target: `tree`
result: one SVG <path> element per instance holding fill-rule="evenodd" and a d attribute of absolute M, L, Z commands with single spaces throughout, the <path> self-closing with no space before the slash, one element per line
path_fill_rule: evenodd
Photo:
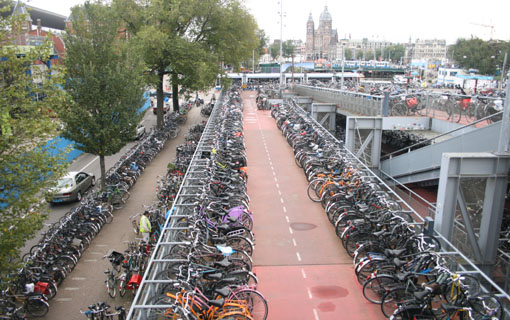
<path fill-rule="evenodd" d="M 149 83 L 156 86 L 158 94 L 158 127 L 162 124 L 163 79 L 166 73 L 171 77 L 174 111 L 179 109 L 178 101 L 179 89 L 192 91 L 203 90 L 213 85 L 218 73 L 224 73 L 220 67 L 222 63 L 227 64 L 238 70 L 242 61 L 251 58 L 253 50 L 257 49 L 260 41 L 256 34 L 257 26 L 255 20 L 237 0 L 149 0 L 145 1 L 127 0 L 115 0 L 114 5 L 124 21 L 129 31 L 134 34 L 142 53 L 143 58 L 149 70 Z"/>
<path fill-rule="evenodd" d="M 510 53 L 510 42 L 504 41 L 487 41 L 477 38 L 471 39 L 458 39 L 456 43 L 451 50 L 453 53 L 453 58 L 456 62 L 458 64 L 466 69 L 474 68 L 479 70 L 479 73 L 492 75 L 496 74 L 498 67 L 502 67 L 505 53 L 506 52 Z"/>
<path fill-rule="evenodd" d="M 277 60 L 275 59 L 280 56 L 280 42 L 278 41 L 274 41 L 270 46 L 270 54 L 273 60 Z M 283 48 L 283 43 L 282 46 Z"/>
<path fill-rule="evenodd" d="M 62 109 L 59 114 L 64 125 L 63 136 L 76 142 L 78 148 L 85 152 L 100 156 L 101 182 L 103 190 L 105 186 L 105 157 L 116 153 L 133 138 L 140 118 L 138 111 L 142 105 L 143 91 L 142 69 L 138 57 L 134 53 L 121 30 L 121 26 L 111 7 L 104 6 L 99 3 L 91 3 L 87 1 L 83 6 L 72 8 L 72 30 L 68 30 L 64 40 L 67 50 L 65 61 L 68 79 L 64 87 L 73 99 L 66 108 Z"/>
<path fill-rule="evenodd" d="M 346 48 L 345 51 L 345 59 L 347 60 L 351 60 L 353 57 L 353 53 L 352 49 L 348 48 Z"/>
<path fill-rule="evenodd" d="M 388 54 L 389 54 L 390 60 L 394 62 L 398 62 L 405 54 L 405 49 L 403 45 L 397 44 L 398 45 L 393 45 L 386 48 L 385 49 L 385 55 Z"/>
<path fill-rule="evenodd" d="M 356 59 L 359 60 L 363 59 L 363 57 L 364 55 L 362 50 L 358 50 L 356 53 Z"/>
<path fill-rule="evenodd" d="M 52 68 L 52 75 L 45 65 L 53 51 L 53 45 L 49 36 L 42 45 L 32 47 L 27 51 L 23 51 L 14 42 L 17 37 L 25 33 L 27 26 L 24 15 L 4 17 L 0 14 L 0 50 L 2 54 L 0 65 L 0 144 L 0 278 L 19 267 L 19 254 L 26 241 L 34 236 L 42 227 L 47 214 L 47 206 L 41 200 L 41 192 L 52 186 L 56 179 L 64 173 L 66 165 L 53 144 L 48 141 L 57 134 L 57 122 L 52 119 L 55 109 L 65 103 L 65 93 L 57 87 L 62 79 L 57 67 Z M 8 6 L 1 9 L 2 14 L 13 8 Z"/>

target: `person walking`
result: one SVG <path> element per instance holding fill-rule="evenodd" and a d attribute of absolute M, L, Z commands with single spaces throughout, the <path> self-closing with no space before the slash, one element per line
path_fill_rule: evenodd
<path fill-rule="evenodd" d="M 149 218 L 150 214 L 149 211 L 145 211 L 141 218 L 140 217 L 139 225 L 139 229 L 142 236 L 144 242 L 149 243 L 151 230 L 151 224 Z"/>

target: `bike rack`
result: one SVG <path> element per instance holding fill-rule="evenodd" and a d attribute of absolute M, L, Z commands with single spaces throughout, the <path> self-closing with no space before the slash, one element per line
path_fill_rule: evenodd
<path fill-rule="evenodd" d="M 460 273 L 467 273 L 479 275 L 479 279 L 485 281 L 480 285 L 485 292 L 494 294 L 500 298 L 510 301 L 510 295 L 506 292 L 481 270 L 466 256 L 449 241 L 440 234 L 434 231 L 434 236 L 441 240 L 450 250 L 443 253 L 458 256 L 460 260 L 466 263 L 465 265 L 459 263 L 461 270 L 454 270 Z M 422 222 L 426 221 L 416 211 L 377 175 L 360 160 L 349 150 L 343 146 L 338 139 L 315 120 L 308 115 L 296 102 L 291 99 L 293 108 L 299 112 L 304 118 L 310 120 L 323 134 L 327 136 L 339 146 L 343 152 L 349 154 L 357 163 L 359 167 L 366 172 L 370 173 L 371 177 L 375 178 L 388 192 L 394 196 L 397 201 L 402 203 L 413 212 L 414 216 L 418 217 Z M 510 310 L 506 307 L 504 308 L 506 316 L 510 316 Z M 490 287 L 494 290 L 489 290 Z M 504 301 L 502 301 L 505 307 Z"/>
<path fill-rule="evenodd" d="M 218 116 L 220 107 L 224 98 L 223 91 L 216 102 L 200 140 L 197 145 L 181 185 L 176 196 L 169 214 L 164 225 L 165 226 L 153 250 L 140 286 L 128 313 L 127 319 L 146 319 L 146 313 L 142 310 L 155 309 L 169 309 L 172 305 L 152 305 L 150 299 L 158 294 L 158 287 L 170 283 L 175 283 L 175 280 L 163 280 L 155 279 L 156 275 L 165 269 L 168 263 L 179 262 L 185 262 L 188 260 L 182 259 L 166 259 L 165 257 L 173 245 L 186 243 L 181 241 L 172 241 L 177 230 L 188 230 L 188 227 L 178 227 L 174 226 L 176 221 L 190 216 L 184 212 L 189 207 L 194 206 L 194 204 L 182 202 L 191 197 L 195 197 L 201 195 L 196 193 L 197 188 L 201 188 L 205 185 L 200 183 L 203 179 L 195 176 L 207 174 L 206 165 L 207 159 L 202 158 L 204 152 L 210 153 L 214 147 L 215 139 L 217 128 L 216 123 L 221 120 Z"/>

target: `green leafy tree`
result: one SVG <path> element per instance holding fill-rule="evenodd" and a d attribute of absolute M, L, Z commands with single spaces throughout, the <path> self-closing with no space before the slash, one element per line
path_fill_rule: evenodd
<path fill-rule="evenodd" d="M 466 69 L 475 68 L 473 69 L 478 69 L 481 74 L 487 74 L 494 75 L 498 69 L 498 67 L 502 67 L 505 53 L 506 52 L 510 53 L 510 42 L 504 41 L 487 41 L 477 38 L 471 39 L 458 39 L 454 46 L 450 49 L 453 54 L 453 58 L 457 64 Z"/>
<path fill-rule="evenodd" d="M 134 34 L 145 62 L 149 70 L 148 82 L 156 87 L 158 100 L 157 108 L 158 126 L 162 125 L 163 84 L 164 76 L 169 75 L 172 84 L 173 102 L 174 111 L 179 109 L 178 96 L 180 91 L 190 91 L 205 90 L 213 85 L 218 73 L 222 73 L 221 64 L 231 65 L 234 70 L 239 70 L 241 62 L 249 59 L 260 43 L 260 39 L 256 36 L 257 26 L 254 19 L 237 0 L 149 0 L 145 1 L 127 0 L 115 0 L 114 4 L 129 31 Z"/>
<path fill-rule="evenodd" d="M 68 80 L 65 84 L 65 88 L 72 98 L 71 103 L 59 113 L 64 125 L 63 136 L 75 141 L 79 149 L 91 154 L 98 155 L 100 159 L 101 177 L 102 188 L 105 188 L 105 157 L 116 153 L 134 137 L 136 127 L 140 118 L 138 111 L 142 105 L 143 91 L 143 81 L 141 64 L 126 40 L 124 34 L 119 32 L 121 28 L 120 21 L 116 19 L 112 8 L 96 3 L 87 2 L 82 6 L 72 8 L 72 30 L 68 30 L 65 40 L 67 51 L 65 62 Z"/>
<path fill-rule="evenodd" d="M 270 46 L 270 54 L 273 60 L 277 60 L 275 59 L 280 56 L 280 45 L 279 41 L 274 41 Z M 282 45 L 282 51 L 283 49 L 283 43 Z"/>
<path fill-rule="evenodd" d="M 51 75 L 43 63 L 48 61 L 53 49 L 53 45 L 49 36 L 42 45 L 34 47 L 27 51 L 23 50 L 14 43 L 15 39 L 25 33 L 27 26 L 24 15 L 2 17 L 12 7 L 8 6 L 0 11 L 0 50 L 1 54 L 0 65 L 0 203 L 0 278 L 19 267 L 19 254 L 26 241 L 34 236 L 42 227 L 47 214 L 47 206 L 41 200 L 41 192 L 49 188 L 59 176 L 64 173 L 66 165 L 53 144 L 47 142 L 57 134 L 58 122 L 52 118 L 55 114 L 54 110 L 65 103 L 65 93 L 57 87 L 63 79 L 55 66 Z"/>
<path fill-rule="evenodd" d="M 347 60 L 351 60 L 353 57 L 353 53 L 352 49 L 348 48 L 346 48 L 345 51 L 345 59 Z"/>
<path fill-rule="evenodd" d="M 378 58 L 382 58 L 382 49 L 378 48 L 375 51 L 375 59 L 378 60 L 380 59 Z"/>
<path fill-rule="evenodd" d="M 389 55 L 391 61 L 396 62 L 400 61 L 401 58 L 404 57 L 405 53 L 405 48 L 403 45 L 397 44 L 398 45 L 393 45 L 385 48 L 385 55 Z"/>
<path fill-rule="evenodd" d="M 356 59 L 359 60 L 363 59 L 363 57 L 364 55 L 362 50 L 357 50 L 356 55 Z"/>

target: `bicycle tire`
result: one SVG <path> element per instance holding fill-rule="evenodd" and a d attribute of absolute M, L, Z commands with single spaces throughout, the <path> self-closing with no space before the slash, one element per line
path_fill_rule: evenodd
<path fill-rule="evenodd" d="M 318 202 L 320 201 L 320 197 L 318 195 L 316 190 L 318 187 L 318 186 L 322 184 L 322 179 L 314 179 L 308 184 L 307 193 L 308 196 L 310 200 L 314 202 Z"/>
<path fill-rule="evenodd" d="M 454 304 L 463 300 L 467 296 L 475 297 L 479 295 L 481 291 L 481 285 L 478 279 L 470 275 L 464 274 L 460 276 L 461 287 L 454 282 L 448 284 L 444 290 L 444 297 L 449 304 Z"/>
<path fill-rule="evenodd" d="M 106 281 L 106 285 L 107 291 L 109 295 L 111 298 L 115 298 L 116 296 L 116 289 L 115 282 L 116 282 L 113 276 L 110 275 L 107 279 Z"/>
<path fill-rule="evenodd" d="M 49 304 L 41 298 L 37 298 L 27 297 L 28 300 L 26 301 L 25 306 L 25 310 L 31 315 L 35 317 L 42 317 L 46 315 L 48 313 L 49 309 Z"/>
<path fill-rule="evenodd" d="M 501 301 L 496 296 L 488 294 L 480 295 L 475 298 L 476 299 L 471 299 L 469 304 L 471 305 L 474 311 L 474 319 L 498 319 L 502 320 L 504 316 L 504 310 Z"/>
<path fill-rule="evenodd" d="M 386 318 L 390 318 L 397 308 L 400 303 L 404 305 L 409 302 L 415 300 L 414 296 L 411 291 L 403 287 L 399 287 L 389 291 L 383 297 L 381 303 L 381 310 Z"/>
<path fill-rule="evenodd" d="M 231 298 L 235 300 L 241 300 L 245 302 L 248 309 L 253 320 L 263 320 L 267 319 L 268 311 L 268 305 L 266 299 L 258 291 L 249 289 L 245 289 L 232 294 Z"/>
<path fill-rule="evenodd" d="M 121 279 L 119 283 L 119 293 L 120 297 L 124 297 L 127 288 L 126 287 L 126 283 L 124 279 Z"/>
<path fill-rule="evenodd" d="M 231 247 L 236 250 L 241 250 L 245 252 L 250 256 L 252 256 L 254 248 L 252 242 L 247 239 L 247 238 L 235 236 L 236 237 L 231 237 L 226 239 L 226 245 Z"/>
<path fill-rule="evenodd" d="M 372 303 L 377 304 L 381 304 L 383 296 L 388 292 L 395 287 L 400 284 L 393 276 L 389 275 L 376 275 L 376 276 L 366 281 L 363 286 L 363 295 L 366 299 Z"/>

